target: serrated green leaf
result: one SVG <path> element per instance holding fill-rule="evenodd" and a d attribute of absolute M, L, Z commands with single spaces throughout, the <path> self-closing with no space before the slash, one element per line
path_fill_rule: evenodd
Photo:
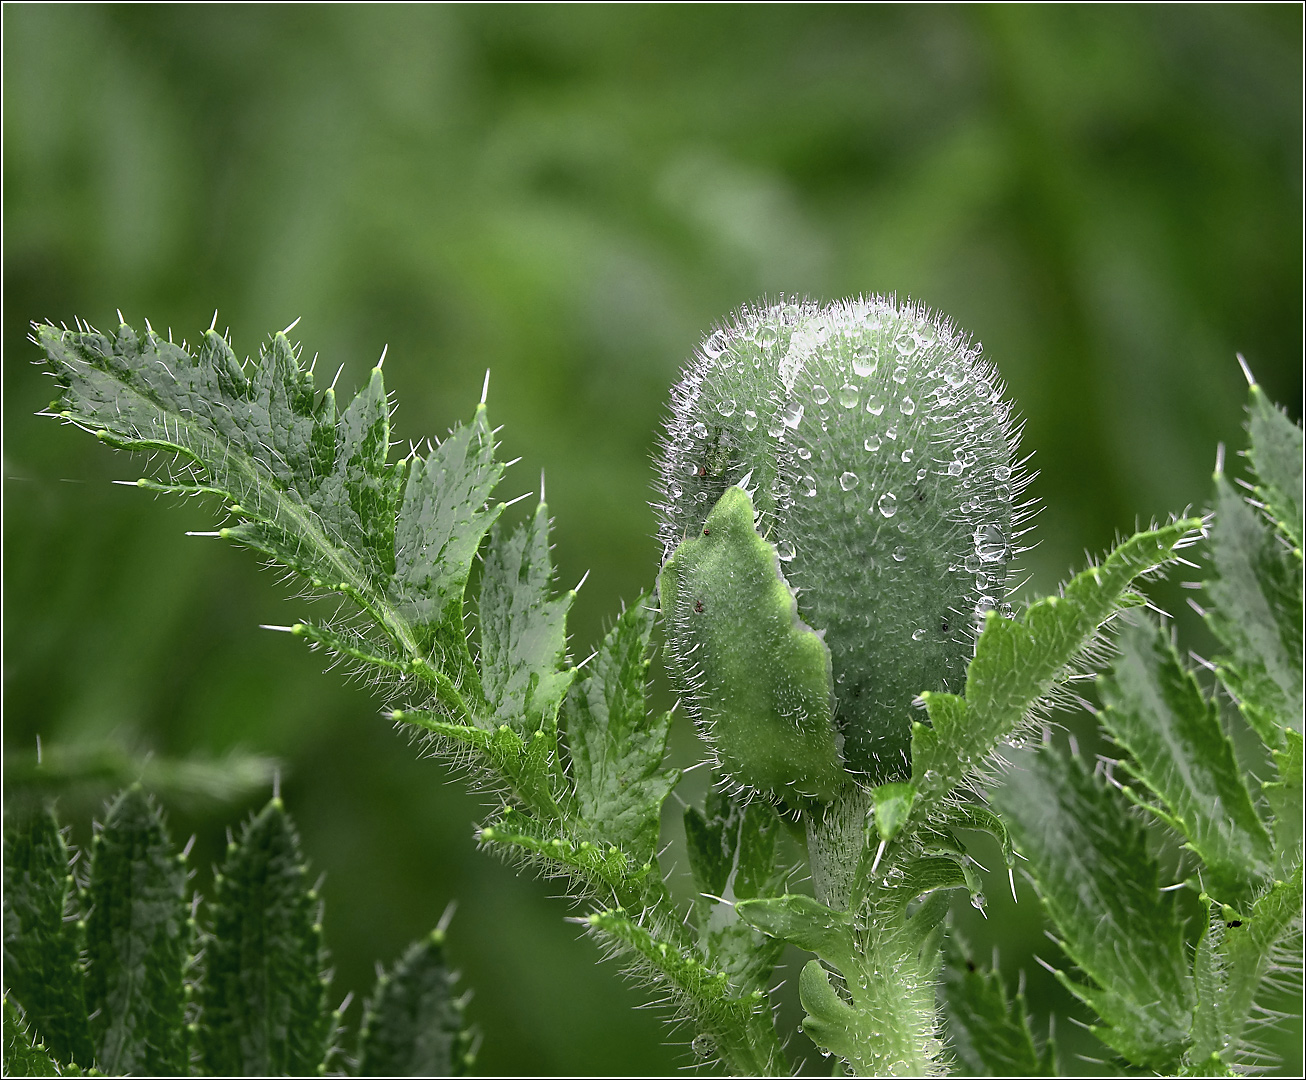
<path fill-rule="evenodd" d="M 728 974 L 733 984 L 743 990 L 764 989 L 784 944 L 756 930 L 738 916 L 737 902 L 776 895 L 783 891 L 785 874 L 776 864 L 776 845 L 780 823 L 772 806 L 758 799 L 744 803 L 720 791 L 715 783 L 707 798 L 704 813 L 690 806 L 685 812 L 684 823 L 690 865 L 698 893 L 693 905 L 700 949 L 711 966 Z"/>
<path fill-rule="evenodd" d="M 481 629 L 481 670 L 484 692 L 496 723 L 507 723 L 526 736 L 539 730 L 555 735 L 558 709 L 576 672 L 564 666 L 566 647 L 565 618 L 574 593 L 550 600 L 553 572 L 549 548 L 547 506 L 541 501 L 533 517 L 505 539 L 497 523 L 493 529 L 481 587 L 479 613 Z"/>
<path fill-rule="evenodd" d="M 160 811 L 137 784 L 124 791 L 110 807 L 103 826 L 93 841 L 86 921 L 86 1004 L 90 1012 L 95 1061 L 106 1073 L 169 1075 L 187 1071 L 188 1054 L 183 977 L 194 938 L 185 899 L 185 861 L 173 851 Z"/>
<path fill-rule="evenodd" d="M 1274 883 L 1252 906 L 1249 912 L 1237 912 L 1225 907 L 1217 916 L 1223 920 L 1223 930 L 1215 947 L 1218 953 L 1218 963 L 1224 974 L 1223 999 L 1217 1006 L 1217 1013 L 1223 1020 L 1223 1039 L 1226 1046 L 1236 1047 L 1240 1041 L 1247 1019 L 1267 973 L 1274 961 L 1276 947 L 1294 932 L 1300 934 L 1303 905 L 1303 867 L 1298 863 L 1289 878 Z M 1300 966 L 1300 938 L 1295 962 Z"/>
<path fill-rule="evenodd" d="M 1055 1053 L 1051 1040 L 1040 1053 L 1033 1037 L 1027 1005 L 1022 992 L 1010 998 L 997 968 L 983 969 L 975 963 L 967 947 L 954 931 L 949 938 L 945 983 L 948 1023 L 953 1049 L 971 1074 L 983 1076 L 1056 1076 Z"/>
<path fill-rule="evenodd" d="M 318 902 L 311 890 L 297 835 L 279 799 L 274 799 L 242 829 L 240 840 L 229 847 L 217 879 L 204 958 L 199 1038 L 202 1067 L 210 1075 L 316 1075 L 325 1064 L 333 1026 L 326 1004 L 326 957 L 318 915 Z"/>
<path fill-rule="evenodd" d="M 155 490 L 219 494 L 239 523 L 220 532 L 302 575 L 314 588 L 343 593 L 365 612 L 371 625 L 356 652 L 385 661 L 381 667 L 416 674 L 430 701 L 462 722 L 483 711 L 463 624 L 463 594 L 472 557 L 501 508 L 483 508 L 503 468 L 493 461 L 493 440 L 482 404 L 469 427 L 458 427 L 442 445 L 423 457 L 388 465 L 389 405 L 379 367 L 340 416 L 332 389 L 317 395 L 311 375 L 283 334 L 274 335 L 255 364 L 240 364 L 225 339 L 210 330 L 194 353 L 151 332 L 141 335 L 124 325 L 112 337 L 84 327 L 74 331 L 38 324 L 34 335 L 61 390 L 50 411 L 94 433 L 111 446 L 161 454 L 175 471 L 140 485 Z"/>
<path fill-rule="evenodd" d="M 376 990 L 366 1005 L 359 1037 L 359 1076 L 463 1076 L 471 1064 L 470 1040 L 463 1016 L 463 1003 L 455 994 L 456 979 L 444 960 L 444 934 L 437 930 L 425 939 L 411 945 L 390 971 L 378 976 Z"/>
<path fill-rule="evenodd" d="M 1162 528 L 1139 533 L 1115 548 L 1101 564 L 1073 577 L 1062 594 L 1036 601 L 1018 618 L 1010 620 L 989 611 L 967 674 L 965 697 L 937 692 L 922 693 L 932 725 L 913 725 L 912 784 L 922 805 L 931 806 L 944 796 L 1015 727 L 1093 641 L 1101 625 L 1118 610 L 1132 603 L 1127 589 L 1138 576 L 1174 558 L 1175 548 L 1201 526 L 1199 519 L 1184 519 Z"/>
<path fill-rule="evenodd" d="M 1277 775 L 1277 780 L 1262 782 L 1262 788 L 1273 813 L 1277 874 L 1287 877 L 1301 860 L 1303 832 L 1303 737 L 1295 732 L 1286 730 L 1284 748 L 1270 751 Z"/>
<path fill-rule="evenodd" d="M 1138 1066 L 1161 1069 L 1173 1066 L 1185 1050 L 1193 1006 L 1193 993 L 1181 928 L 1171 895 L 1159 893 L 1158 863 L 1147 850 L 1145 834 L 1122 795 L 1096 776 L 1076 757 L 1049 751 L 1024 756 L 994 799 L 1012 832 L 1067 955 L 1094 982 L 1090 986 L 1058 973 L 1064 984 L 1098 1013 L 1104 1024 L 1094 1029 L 1102 1040 Z"/>
<path fill-rule="evenodd" d="M 1151 618 L 1141 614 L 1125 622 L 1118 636 L 1118 656 L 1109 675 L 1098 682 L 1106 708 L 1099 717 L 1115 742 L 1131 755 L 1124 765 L 1164 802 L 1170 821 L 1184 834 L 1190 847 L 1207 864 L 1206 887 L 1227 902 L 1239 904 L 1270 871 L 1273 857 L 1271 840 L 1254 807 L 1228 735 L 1223 731 L 1216 702 L 1207 700 L 1199 684 Z"/>
<path fill-rule="evenodd" d="M 774 1075 L 777 1069 L 786 1069 L 785 1058 L 773 1026 L 767 995 L 760 989 L 740 994 L 727 974 L 706 964 L 693 952 L 640 924 L 622 909 L 612 909 L 591 913 L 586 922 L 601 939 L 618 945 L 638 956 L 648 967 L 659 974 L 679 996 L 690 1004 L 702 1034 L 716 1044 L 715 1052 L 747 1075 Z"/>
<path fill-rule="evenodd" d="M 1248 453 L 1259 482 L 1257 488 L 1269 514 L 1290 538 L 1300 558 L 1303 545 L 1303 429 L 1289 420 L 1286 414 L 1269 400 L 1259 385 L 1253 384 L 1250 391 L 1249 416 L 1250 447 Z"/>
<path fill-rule="evenodd" d="M 60 1063 L 91 1064 L 92 1052 L 85 999 L 83 971 L 79 956 L 83 940 L 79 922 L 66 920 L 76 891 L 70 868 L 70 854 L 52 810 L 45 808 L 23 825 L 6 831 L 4 842 L 4 971 L 9 990 L 22 1003 L 28 1022 L 35 1026 L 45 1047 Z"/>
<path fill-rule="evenodd" d="M 1218 674 L 1240 705 L 1244 717 L 1270 747 L 1280 747 L 1285 727 L 1301 733 L 1303 722 L 1302 623 L 1302 564 L 1300 556 L 1288 551 L 1267 521 L 1236 493 L 1223 475 L 1216 475 L 1216 519 L 1210 535 L 1211 575 L 1204 584 L 1211 603 L 1207 616 L 1209 626 L 1230 653 L 1216 660 Z"/>
<path fill-rule="evenodd" d="M 657 846 L 662 803 L 679 779 L 679 771 L 662 769 L 673 714 L 648 714 L 645 692 L 649 662 L 649 639 L 655 615 L 644 595 L 622 614 L 582 676 L 572 686 L 565 700 L 564 715 L 577 812 L 589 831 L 629 852 L 638 863 L 650 860 Z"/>
<path fill-rule="evenodd" d="M 26 1019 L 6 992 L 3 998 L 3 1072 L 5 1076 L 24 1077 L 46 1077 L 64 1075 L 60 1064 L 41 1040 L 31 1029 Z"/>

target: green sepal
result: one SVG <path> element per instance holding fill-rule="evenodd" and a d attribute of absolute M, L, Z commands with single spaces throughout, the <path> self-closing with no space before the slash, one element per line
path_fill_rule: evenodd
<path fill-rule="evenodd" d="M 839 753 L 840 740 L 833 722 L 833 688 L 830 653 L 820 635 L 798 617 L 795 596 L 782 575 L 776 549 L 756 532 L 752 499 L 741 487 L 728 487 L 708 516 L 701 535 L 687 538 L 663 565 L 658 584 L 661 609 L 677 652 L 671 659 L 688 687 L 702 725 L 718 756 L 720 769 L 737 783 L 799 805 L 814 799 L 829 802 L 848 781 Z"/>
<path fill-rule="evenodd" d="M 1014 844 L 1009 831 L 1001 817 L 986 806 L 976 802 L 956 803 L 946 809 L 940 822 L 946 828 L 970 829 L 987 833 L 995 838 L 1000 844 L 1004 863 L 1009 869 L 1016 865 L 1016 857 Z"/>
<path fill-rule="evenodd" d="M 1104 1022 L 1093 1029 L 1099 1038 L 1136 1065 L 1160 1070 L 1174 1067 L 1186 1048 L 1194 1001 L 1185 944 L 1173 894 L 1159 892 L 1158 863 L 1148 850 L 1145 834 L 1124 796 L 1098 777 L 1077 758 L 1049 750 L 1024 756 L 993 799 L 1009 826 L 1047 912 L 1057 928 L 1063 951 L 1093 983 L 1077 981 L 1058 971 L 1058 978 L 1069 990 L 1096 1011 Z"/>
<path fill-rule="evenodd" d="M 1262 782 L 1261 786 L 1274 817 L 1273 827 L 1277 857 L 1277 873 L 1286 877 L 1301 860 L 1303 833 L 1303 736 L 1288 729 L 1283 748 L 1272 750 L 1271 755 L 1277 774 L 1276 780 Z"/>
<path fill-rule="evenodd" d="M 1010 997 L 996 965 L 986 970 L 976 964 L 965 942 L 954 931 L 949 935 L 944 982 L 948 1024 L 952 1048 L 972 1076 L 1051 1076 L 1057 1074 L 1055 1049 L 1051 1039 L 1039 1050 L 1032 1033 L 1028 1008 L 1023 992 Z"/>
<path fill-rule="evenodd" d="M 684 823 L 689 862 L 698 892 L 693 908 L 700 949 L 710 965 L 727 973 L 739 992 L 765 989 L 784 945 L 757 931 L 741 915 L 739 907 L 783 891 L 786 874 L 776 864 L 776 846 L 781 824 L 772 806 L 756 799 L 746 803 L 719 791 L 719 776 L 706 799 L 705 813 L 691 806 L 685 810 Z"/>
<path fill-rule="evenodd" d="M 813 953 L 841 970 L 851 969 L 855 949 L 852 918 L 849 913 L 832 909 L 813 898 L 800 894 L 787 894 L 779 897 L 756 899 L 742 902 L 736 907 L 739 917 L 765 934 Z"/>
<path fill-rule="evenodd" d="M 1117 642 L 1118 654 L 1109 676 L 1098 679 L 1105 708 L 1098 716 L 1116 743 L 1129 753 L 1123 765 L 1161 799 L 1167 811 L 1166 820 L 1176 828 L 1206 865 L 1205 886 L 1228 903 L 1241 904 L 1270 873 L 1273 857 L 1271 839 L 1257 813 L 1235 757 L 1232 742 L 1221 725 L 1217 703 L 1206 698 L 1195 676 L 1187 669 L 1154 621 L 1141 613 L 1123 623 Z"/>
<path fill-rule="evenodd" d="M 1303 701 L 1302 648 L 1303 577 L 1301 555 L 1287 550 L 1268 521 L 1241 497 L 1222 474 L 1216 474 L 1216 517 L 1210 537 L 1211 572 L 1204 585 L 1211 602 L 1206 621 L 1229 653 L 1216 658 L 1217 673 L 1240 706 L 1243 715 L 1270 748 L 1281 747 L 1284 729 L 1302 730 Z"/>
<path fill-rule="evenodd" d="M 855 1008 L 845 1001 L 831 984 L 829 975 L 820 960 L 813 959 L 802 967 L 799 980 L 799 998 L 805 1013 L 800 1029 L 818 1046 L 851 1062 L 873 1061 L 879 1050 L 879 1040 L 868 1036 L 864 1028 L 863 1019 Z"/>
<path fill-rule="evenodd" d="M 470 1034 L 464 1021 L 464 1001 L 456 995 L 456 976 L 448 968 L 444 954 L 444 933 L 438 929 L 424 939 L 412 944 L 389 972 L 379 973 L 374 993 L 365 1005 L 359 1040 L 358 1076 L 453 1076 L 466 1074 L 474 1061 Z"/>
<path fill-rule="evenodd" d="M 585 830 L 629 851 L 638 864 L 652 859 L 657 846 L 662 804 L 679 779 L 680 771 L 661 767 L 671 729 L 672 713 L 648 714 L 646 702 L 650 637 L 655 615 L 643 595 L 620 616 L 597 653 L 565 698 L 564 715 L 576 808 Z"/>
<path fill-rule="evenodd" d="M 201 1015 L 198 1036 L 202 1067 L 208 1075 L 316 1075 L 326 1064 L 334 1024 L 326 1004 L 328 958 L 323 944 L 318 898 L 311 888 L 297 836 L 280 800 L 275 798 L 243 828 L 239 841 L 230 845 L 215 883 L 200 995 Z"/>
<path fill-rule="evenodd" d="M 4 970 L 9 992 L 21 1002 L 28 1022 L 34 1027 L 48 1052 L 60 1063 L 78 1062 L 88 1066 L 93 1056 L 87 1017 L 83 969 L 79 957 L 84 937 L 81 921 L 66 919 L 76 894 L 69 851 L 52 809 L 42 808 L 20 827 L 7 829 L 4 840 Z"/>
<path fill-rule="evenodd" d="M 86 1001 L 96 1064 L 108 1074 L 185 1074 L 188 1066 L 188 1029 L 185 1023 L 184 973 L 189 960 L 194 934 L 185 898 L 186 864 L 173 850 L 159 809 L 138 784 L 123 791 L 110 807 L 102 828 L 93 839 L 90 876 L 86 897 Z"/>

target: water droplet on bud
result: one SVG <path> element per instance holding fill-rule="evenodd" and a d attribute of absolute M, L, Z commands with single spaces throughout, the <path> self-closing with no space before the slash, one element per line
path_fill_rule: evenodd
<path fill-rule="evenodd" d="M 884 401 L 872 393 L 867 396 L 866 412 L 874 416 L 878 416 L 882 414 L 884 407 Z"/>
<path fill-rule="evenodd" d="M 903 463 L 910 463 L 913 457 L 914 449 L 909 448 L 904 450 L 901 455 L 901 459 Z"/>
<path fill-rule="evenodd" d="M 850 491 L 857 487 L 860 481 L 858 475 L 850 471 L 845 471 L 840 478 L 840 486 L 845 491 Z"/>
<path fill-rule="evenodd" d="M 847 409 L 854 409 L 858 404 L 860 393 L 859 387 L 850 383 L 846 383 L 840 388 L 839 395 L 839 401 L 842 406 Z"/>
<path fill-rule="evenodd" d="M 787 562 L 792 560 L 795 556 L 796 552 L 793 544 L 786 540 L 782 540 L 776 545 L 778 558 L 782 561 Z"/>
<path fill-rule="evenodd" d="M 870 435 L 864 441 L 864 449 L 868 452 L 876 452 L 881 447 L 882 442 L 878 435 Z"/>
<path fill-rule="evenodd" d="M 900 408 L 902 414 L 908 416 L 913 415 L 916 410 L 916 404 L 910 396 L 904 396 L 901 401 Z"/>
<path fill-rule="evenodd" d="M 744 426 L 747 431 L 752 431 L 756 429 L 758 423 L 758 419 L 755 411 L 751 409 L 746 409 L 744 413 Z"/>
<path fill-rule="evenodd" d="M 889 518 L 893 517 L 897 510 L 897 499 L 893 492 L 886 492 L 880 496 L 877 505 L 880 512 L 885 518 Z"/>
<path fill-rule="evenodd" d="M 718 403 L 716 407 L 718 412 L 724 417 L 730 417 L 734 415 L 737 405 L 736 401 L 732 398 Z"/>
<path fill-rule="evenodd" d="M 907 380 L 907 368 L 903 365 L 899 365 L 895 370 L 892 377 L 895 382 L 901 385 Z"/>
<path fill-rule="evenodd" d="M 792 403 L 786 407 L 781 416 L 782 423 L 786 426 L 792 429 L 796 429 L 802 421 L 804 410 L 804 406 L 800 403 Z"/>
<path fill-rule="evenodd" d="M 913 632 L 911 636 L 913 641 L 921 641 L 926 635 L 926 630 L 923 628 L 919 628 Z"/>
<path fill-rule="evenodd" d="M 812 391 L 812 398 L 819 404 L 825 404 L 830 400 L 830 396 L 824 385 L 818 383 L 813 386 Z"/>
<path fill-rule="evenodd" d="M 864 346 L 854 355 L 852 363 L 854 372 L 860 377 L 867 377 L 873 374 L 877 368 L 877 361 L 870 347 Z"/>

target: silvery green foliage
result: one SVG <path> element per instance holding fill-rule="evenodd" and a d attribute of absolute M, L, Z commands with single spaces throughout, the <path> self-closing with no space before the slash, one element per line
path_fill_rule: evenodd
<path fill-rule="evenodd" d="M 295 828 L 276 797 L 230 842 L 209 903 L 187 893 L 187 857 L 173 848 L 159 807 L 137 784 L 118 795 L 95 833 L 89 875 L 81 892 L 70 898 L 74 858 L 49 808 L 5 833 L 5 1075 L 119 1075 L 312 1076 L 349 1067 L 339 1047 L 341 1013 L 328 1006 L 329 958 L 322 941 L 321 900 L 311 887 Z M 455 1075 L 466 1071 L 474 1056 L 454 978 L 444 963 L 441 937 L 414 946 L 391 974 L 380 979 L 361 1033 L 364 1061 L 381 1056 L 385 1075 Z"/>
<path fill-rule="evenodd" d="M 923 690 L 959 691 L 984 612 L 1003 607 L 1022 514 L 1017 500 L 1026 480 L 1016 461 L 1016 431 L 1000 380 L 977 346 L 945 319 L 916 304 L 874 296 L 822 306 L 809 302 L 743 309 L 704 341 L 672 395 L 672 412 L 660 455 L 659 533 L 666 561 L 685 538 L 697 536 L 726 487 L 743 482 L 752 494 L 759 533 L 775 546 L 785 581 L 797 592 L 800 618 L 822 634 L 831 656 L 838 723 L 846 768 L 876 783 L 905 777 L 910 770 L 911 702 Z M 710 729 L 713 706 L 695 650 L 694 597 L 682 596 L 678 608 L 665 611 L 673 659 L 688 701 Z M 893 600 L 867 604 L 868 596 Z"/>
<path fill-rule="evenodd" d="M 1120 753 L 1096 767 L 1048 748 L 1021 763 L 997 798 L 1068 959 L 1076 968 L 1057 975 L 1100 1019 L 1094 1031 L 1132 1066 L 1191 1075 L 1227 1075 L 1262 1062 L 1255 1046 L 1266 992 L 1287 983 L 1300 997 L 1302 909 L 1302 433 L 1252 383 L 1250 409 L 1251 502 L 1237 495 L 1218 462 L 1214 517 L 1205 549 L 1205 616 L 1227 653 L 1208 666 L 1217 676 L 1214 694 L 1190 666 L 1166 630 L 1144 614 L 1134 617 L 1119 635 L 1117 659 L 1101 682 L 1102 724 Z M 1145 821 L 1185 851 L 1177 883 L 1161 888 L 1159 863 Z M 1229 732 L 1234 712 L 1232 702 L 1264 745 L 1258 781 Z M 1194 949 L 1187 943 L 1174 889 L 1194 892 L 1205 915 Z"/>
<path fill-rule="evenodd" d="M 580 920 L 601 944 L 658 987 L 694 1031 L 693 1050 L 743 1074 L 782 1074 L 791 1070 L 769 1001 L 774 960 L 786 941 L 814 954 L 798 981 L 806 1035 L 852 1070 L 872 1074 L 939 1072 L 947 1061 L 937 1003 L 950 892 L 961 888 L 982 906 L 982 879 L 956 830 L 991 831 L 1014 860 L 1006 826 L 978 794 L 999 750 L 1085 657 L 1115 613 L 1139 602 L 1133 583 L 1177 557 L 1202 522 L 1184 519 L 1133 536 L 1062 589 L 1016 613 L 1003 606 L 1019 520 L 1013 426 L 991 370 L 949 324 L 914 306 L 879 300 L 749 310 L 709 338 L 678 391 L 665 455 L 663 611 L 686 696 L 739 691 L 750 672 L 758 708 L 784 720 L 801 701 L 808 777 L 756 784 L 723 776 L 704 810 L 686 816 L 696 893 L 689 916 L 674 903 L 657 856 L 661 807 L 679 776 L 663 764 L 672 715 L 648 713 L 646 688 L 654 614 L 645 597 L 621 614 L 589 663 L 571 664 L 563 622 L 572 593 L 555 594 L 544 502 L 515 530 L 504 527 L 492 492 L 501 474 L 485 404 L 437 446 L 390 461 L 389 404 L 379 368 L 343 413 L 279 333 L 255 361 L 238 362 L 227 341 L 210 331 L 194 353 L 151 331 L 35 328 L 60 392 L 50 411 L 118 447 L 151 453 L 158 469 L 140 487 L 220 498 L 230 522 L 218 534 L 251 547 L 342 603 L 336 616 L 285 628 L 375 679 L 398 707 L 393 720 L 471 768 L 502 802 L 478 836 L 485 847 L 566 879 L 591 912 Z M 778 809 L 746 790 L 769 790 L 786 813 L 798 809 L 807 830 L 814 897 L 788 891 L 804 874 L 777 861 Z M 465 591 L 476 554 L 483 556 L 476 638 L 467 634 Z M 421 977 L 393 1002 L 397 1024 L 425 999 Z M 768 762 L 784 764 L 786 733 L 772 724 Z M 713 633 L 694 641 L 695 616 L 710 621 Z"/>

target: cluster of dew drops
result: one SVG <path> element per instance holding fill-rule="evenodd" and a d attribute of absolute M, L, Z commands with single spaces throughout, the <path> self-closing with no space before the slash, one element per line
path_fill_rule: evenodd
<path fill-rule="evenodd" d="M 974 576 L 977 621 L 989 610 L 1006 610 L 1001 600 L 1011 548 L 1010 525 L 993 520 L 994 510 L 1011 506 L 1013 486 L 1021 488 L 1007 452 L 983 454 L 982 441 L 1001 435 L 1005 447 L 1015 445 L 1009 425 L 1010 408 L 988 365 L 946 325 L 938 327 L 922 310 L 882 300 L 857 300 L 820 310 L 813 306 L 774 306 L 731 328 L 718 329 L 704 341 L 693 383 L 700 386 L 715 368 L 744 375 L 748 365 L 736 350 L 753 345 L 752 368 L 761 368 L 765 356 L 787 346 L 792 355 L 798 335 L 807 335 L 806 348 L 833 348 L 852 372 L 839 387 L 813 383 L 808 393 L 818 415 L 808 417 L 805 403 L 773 390 L 766 431 L 785 453 L 791 440 L 800 463 L 810 460 L 812 451 L 793 438 L 805 421 L 819 422 L 823 432 L 839 411 L 852 415 L 859 409 L 876 418 L 889 417 L 861 443 L 867 466 L 849 464 L 836 479 L 843 492 L 869 494 L 865 513 L 891 520 L 900 511 L 899 496 L 889 487 L 865 483 L 886 454 L 909 466 L 919 451 L 904 438 L 908 426 L 928 421 L 930 446 L 950 445 L 951 460 L 935 463 L 937 475 L 949 477 L 963 491 L 956 519 L 966 525 L 974 545 L 949 571 Z M 792 478 L 779 477 L 774 494 L 781 514 L 796 504 L 795 491 L 809 498 L 817 493 L 817 478 L 799 464 Z M 712 407 L 725 420 L 740 414 L 740 402 L 724 395 Z M 757 410 L 745 406 L 740 420 L 745 431 L 753 433 L 761 422 Z M 894 364 L 889 377 L 900 391 L 886 392 L 875 377 L 882 364 Z M 685 429 L 702 446 L 710 432 L 701 418 Z M 797 554 L 791 541 L 777 543 L 778 558 L 787 563 Z M 904 384 L 935 383 L 918 401 Z M 683 497 L 682 486 L 673 479 L 666 488 L 673 502 Z M 696 473 L 695 455 L 684 445 L 686 474 Z M 925 461 L 917 461 L 916 481 L 924 480 L 931 470 Z M 890 556 L 901 563 L 906 556 L 900 546 Z M 705 503 L 708 493 L 700 489 L 693 498 Z M 912 639 L 923 639 L 926 630 L 918 629 Z M 981 469 L 990 475 L 978 482 Z"/>

